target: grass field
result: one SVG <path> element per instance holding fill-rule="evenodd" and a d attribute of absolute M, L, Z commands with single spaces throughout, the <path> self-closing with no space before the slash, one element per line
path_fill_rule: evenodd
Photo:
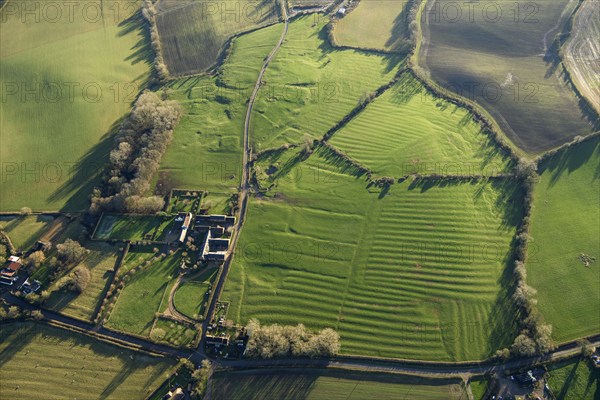
<path fill-rule="evenodd" d="M 44 399 L 63 399 L 67 398 L 88 399 L 144 399 L 173 371 L 174 361 L 155 358 L 98 341 L 79 334 L 57 329 L 43 324 L 24 323 L 0 326 L 0 399 L 37 399 L 42 393 Z"/>
<path fill-rule="evenodd" d="M 89 283 L 84 292 L 78 295 L 72 292 L 57 291 L 52 293 L 51 297 L 47 300 L 44 306 L 48 308 L 76 318 L 91 320 L 103 299 L 107 289 L 107 284 L 113 275 L 116 262 L 119 255 L 117 247 L 102 243 L 92 243 L 87 245 L 91 252 L 84 261 L 80 264 L 90 269 L 91 273 L 91 278 Z"/>
<path fill-rule="evenodd" d="M 577 2 L 568 0 L 551 0 L 538 3 L 516 3 L 511 0 L 492 1 L 488 0 L 472 6 L 474 10 L 470 15 L 466 5 L 457 5 L 450 0 L 437 0 L 427 4 L 426 18 L 424 30 L 430 46 L 422 46 L 420 63 L 430 70 L 432 78 L 445 87 L 481 104 L 495 118 L 512 141 L 528 153 L 538 153 L 566 142 L 575 136 L 590 133 L 592 129 L 580 107 L 573 91 L 565 84 L 561 75 L 562 71 L 552 46 L 554 38 L 561 30 Z"/>
<path fill-rule="evenodd" d="M 129 110 L 139 91 L 145 88 L 149 74 L 152 52 L 146 39 L 141 18 L 128 18 L 136 9 L 135 3 L 109 0 L 101 2 L 84 0 L 77 4 L 77 10 L 70 13 L 65 4 L 57 3 L 46 12 L 38 1 L 26 0 L 7 5 L 0 16 L 3 20 L 0 26 L 0 85 L 3 89 L 0 130 L 3 183 L 0 189 L 0 211 L 14 211 L 26 206 L 42 211 L 56 210 L 79 211 L 87 208 L 89 196 L 108 157 L 112 141 L 109 134 L 117 127 L 117 122 Z M 25 15 L 24 9 L 37 10 L 37 14 Z M 100 6 L 105 18 L 97 18 Z M 55 20 L 56 7 L 60 17 Z"/>
<path fill-rule="evenodd" d="M 470 380 L 470 385 L 474 400 L 487 400 L 486 394 L 488 386 L 488 380 L 482 377 L 478 377 L 480 378 L 475 378 Z"/>
<path fill-rule="evenodd" d="M 186 109 L 186 113 L 175 130 L 174 139 L 164 157 L 160 167 L 157 188 L 166 193 L 173 187 L 177 187 L 223 193 L 235 193 L 240 182 L 243 146 L 243 128 L 246 104 L 256 80 L 264 58 L 274 46 L 281 33 L 282 26 L 278 24 L 240 37 L 234 40 L 230 57 L 220 69 L 217 77 L 198 77 L 178 80 L 170 84 L 171 98 L 178 100 Z"/>
<path fill-rule="evenodd" d="M 173 217 L 169 216 L 165 217 L 136 215 L 122 215 L 104 214 L 98 224 L 94 237 L 95 239 L 110 240 L 130 240 L 134 241 L 141 240 L 163 240 L 166 233 L 170 229 L 173 222 Z"/>
<path fill-rule="evenodd" d="M 269 371 L 250 370 L 239 372 L 219 372 L 213 375 L 212 379 L 209 383 L 208 393 L 212 393 L 212 398 L 236 400 L 289 399 L 300 400 L 318 400 L 322 399 L 341 400 L 377 399 L 384 400 L 402 400 L 407 399 L 432 400 L 456 400 L 464 398 L 463 390 L 457 380 L 446 380 L 438 381 L 398 376 L 390 376 L 374 374 L 345 373 L 326 371 L 318 371 L 305 370 L 301 371 L 285 370 L 275 372 Z"/>
<path fill-rule="evenodd" d="M 408 26 L 409 21 L 408 10 L 412 1 L 400 0 L 391 1 L 387 0 L 361 0 L 355 9 L 342 18 L 335 26 L 334 35 L 338 44 L 345 46 L 374 49 L 396 52 L 405 52 L 410 48 Z"/>
<path fill-rule="evenodd" d="M 321 13 L 298 18 L 291 22 L 285 41 L 270 64 L 264 76 L 264 84 L 259 92 L 255 105 L 252 119 L 250 136 L 253 148 L 257 151 L 281 146 L 286 143 L 300 143 L 320 137 L 357 106 L 361 100 L 392 79 L 401 56 L 384 57 L 353 50 L 336 50 L 330 46 L 326 40 L 325 26 L 328 20 Z"/>
<path fill-rule="evenodd" d="M 549 367 L 549 373 L 548 384 L 557 400 L 596 400 L 600 399 L 600 369 L 595 369 L 589 366 L 588 361 L 576 360 L 575 361 L 563 362 Z"/>
<path fill-rule="evenodd" d="M 149 335 L 155 318 L 155 314 L 167 300 L 167 290 L 176 277 L 181 261 L 180 252 L 160 260 L 154 260 L 151 265 L 145 267 L 140 271 L 134 274 L 120 294 L 116 304 L 110 315 L 107 325 L 113 328 L 139 335 Z"/>
<path fill-rule="evenodd" d="M 484 358 L 512 341 L 514 321 L 502 283 L 510 260 L 510 243 L 521 215 L 519 194 L 508 184 L 492 183 L 396 184 L 388 191 L 370 188 L 360 179 L 340 173 L 335 161 L 321 158 L 318 153 L 288 173 L 292 179 L 281 178 L 273 198 L 251 199 L 247 219 L 221 300 L 231 302 L 228 318 L 243 323 L 254 316 L 265 323 L 304 324 L 311 328 L 334 327 L 342 337 L 342 353 L 436 360 L 468 360 Z"/>
<path fill-rule="evenodd" d="M 213 268 L 210 268 L 192 279 L 185 282 L 176 290 L 174 297 L 174 304 L 178 311 L 194 319 L 199 319 L 205 312 L 205 304 L 208 300 L 208 293 L 209 287 L 217 276 L 217 270 Z"/>
<path fill-rule="evenodd" d="M 380 175 L 399 177 L 415 173 L 427 174 L 434 173 L 445 175 L 457 174 L 462 175 L 483 175 L 490 176 L 508 169 L 508 158 L 498 150 L 490 136 L 486 135 L 467 111 L 429 94 L 421 84 L 407 72 L 397 84 L 372 103 L 360 114 L 334 135 L 330 142 L 367 168 Z"/>
<path fill-rule="evenodd" d="M 213 2 L 205 0 L 182 2 L 173 0 L 161 0 L 158 7 L 159 13 L 156 18 L 158 28 L 164 56 L 170 72 L 174 75 L 187 75 L 205 71 L 212 66 L 217 63 L 219 55 L 228 39 L 235 34 L 257 28 L 266 24 L 277 23 L 279 16 L 279 11 L 276 1 L 261 2 L 229 0 L 218 2 Z"/>
<path fill-rule="evenodd" d="M 0 229 L 6 232 L 13 244 L 18 250 L 25 251 L 29 249 L 44 233 L 44 232 L 50 225 L 54 219 L 54 217 L 41 215 L 29 215 L 31 216 L 11 217 L 0 217 Z"/>
<path fill-rule="evenodd" d="M 541 165 L 541 182 L 536 186 L 531 228 L 532 242 L 527 266 L 529 283 L 538 290 L 537 296 L 541 313 L 554 328 L 553 338 L 561 342 L 600 332 L 600 315 L 597 308 L 600 303 L 600 293 L 597 288 L 600 277 L 600 211 L 598 207 L 600 196 L 599 176 L 600 166 L 600 139 L 594 139 L 572 147 L 569 151 L 560 153 Z M 587 268 L 578 257 L 581 253 L 597 259 Z"/>

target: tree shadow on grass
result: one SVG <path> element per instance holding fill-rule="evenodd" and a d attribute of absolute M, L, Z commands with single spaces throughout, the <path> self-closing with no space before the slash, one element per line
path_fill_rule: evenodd
<path fill-rule="evenodd" d="M 64 205 L 60 210 L 65 212 L 72 211 L 79 211 L 87 208 L 89 196 L 91 195 L 94 187 L 99 185 L 103 173 L 108 162 L 108 157 L 113 145 L 113 139 L 122 122 L 122 118 L 112 124 L 108 135 L 106 134 L 78 160 L 70 167 L 65 180 L 47 199 L 48 202 L 53 202 L 64 201 Z"/>
<path fill-rule="evenodd" d="M 594 137 L 560 151 L 547 159 L 539 166 L 538 171 L 541 175 L 550 174 L 549 186 L 551 187 L 555 185 L 565 173 L 570 174 L 585 165 L 586 163 L 596 161 L 596 169 L 592 181 L 588 184 L 594 184 L 600 177 L 600 137 Z"/>

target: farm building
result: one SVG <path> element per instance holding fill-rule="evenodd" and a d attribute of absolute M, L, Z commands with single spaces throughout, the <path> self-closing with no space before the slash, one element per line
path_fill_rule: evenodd
<path fill-rule="evenodd" d="M 180 243 L 184 243 L 185 241 L 186 236 L 192 220 L 192 214 L 190 213 L 179 213 L 177 217 L 175 219 L 175 223 L 181 223 L 179 238 L 180 239 L 178 239 Z"/>
<path fill-rule="evenodd" d="M 214 347 L 227 346 L 229 343 L 229 339 L 228 337 L 224 337 L 212 336 L 207 335 L 206 338 L 206 344 L 216 346 Z"/>
<path fill-rule="evenodd" d="M 195 219 L 195 226 L 202 227 L 214 227 L 218 226 L 225 227 L 233 226 L 236 221 L 235 217 L 222 215 L 197 215 Z"/>

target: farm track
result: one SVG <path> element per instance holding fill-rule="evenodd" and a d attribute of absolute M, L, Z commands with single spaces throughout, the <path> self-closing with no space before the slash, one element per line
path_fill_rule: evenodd
<path fill-rule="evenodd" d="M 289 26 L 289 19 L 285 4 L 282 4 L 281 9 L 283 14 L 284 28 L 278 41 L 267 57 L 260 71 L 252 93 L 248 102 L 244 125 L 244 141 L 243 145 L 244 149 L 242 162 L 243 166 L 243 170 L 239 203 L 240 207 L 239 216 L 232 237 L 230 248 L 235 249 L 246 215 L 248 200 L 248 191 L 250 187 L 250 168 L 249 161 L 251 158 L 251 152 L 249 138 L 249 132 L 251 116 L 255 101 L 263 81 L 263 77 L 272 59 L 283 43 L 287 34 Z M 218 302 L 223 289 L 232 260 L 232 254 L 230 254 L 223 266 L 215 286 L 215 292 L 206 314 L 206 317 L 202 325 L 202 337 L 197 351 L 204 355 L 204 344 L 208 325 Z"/>
<path fill-rule="evenodd" d="M 568 66 L 573 75 L 573 79 L 576 86 L 582 93 L 592 104 L 596 111 L 600 112 L 600 87 L 597 74 L 600 69 L 600 41 L 597 35 L 600 34 L 600 24 L 597 19 L 599 14 L 597 0 L 585 0 L 574 17 L 574 23 L 571 34 L 572 36 L 564 47 L 564 61 Z"/>

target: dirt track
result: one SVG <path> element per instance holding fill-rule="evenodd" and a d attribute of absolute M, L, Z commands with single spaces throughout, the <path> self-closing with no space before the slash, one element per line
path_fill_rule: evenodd
<path fill-rule="evenodd" d="M 579 90 L 592 104 L 595 109 L 600 113 L 600 84 L 599 80 L 600 70 L 600 3 L 596 0 L 588 0 L 584 1 L 574 18 L 574 22 L 570 38 L 564 48 L 564 56 L 573 80 Z"/>

